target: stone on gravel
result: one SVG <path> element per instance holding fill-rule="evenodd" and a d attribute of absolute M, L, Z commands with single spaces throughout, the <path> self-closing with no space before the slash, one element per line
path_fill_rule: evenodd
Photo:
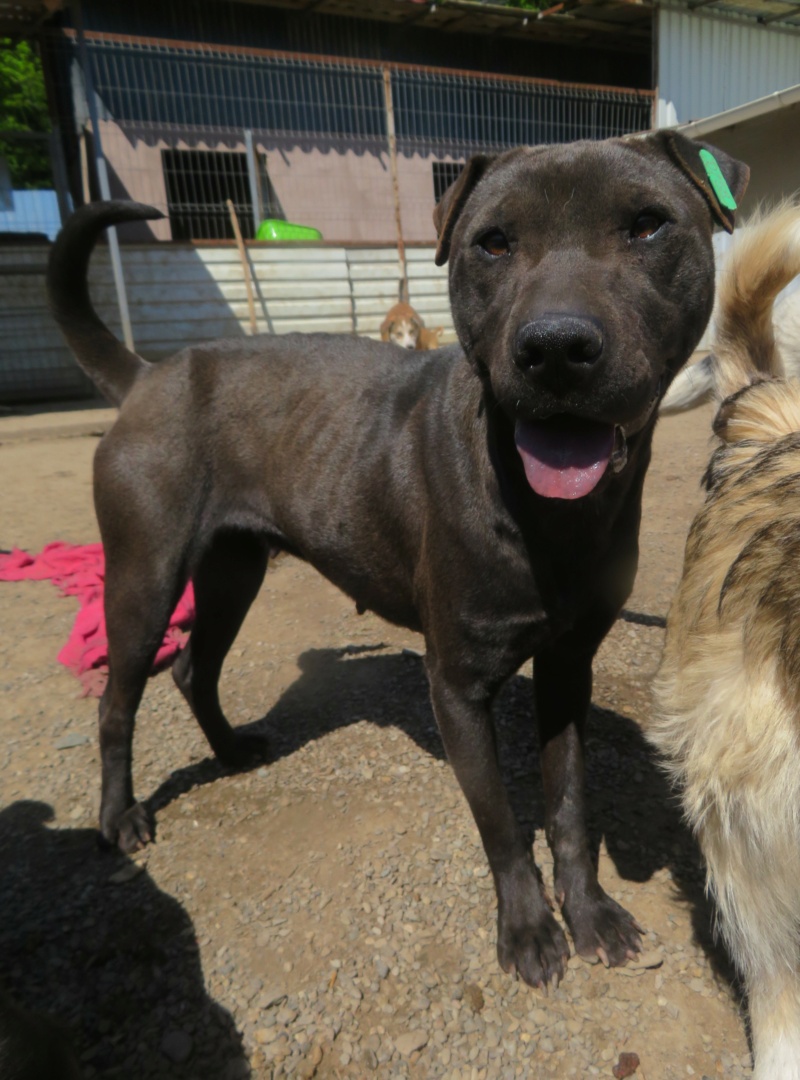
<path fill-rule="evenodd" d="M 664 961 L 664 954 L 659 951 L 654 950 L 638 954 L 635 958 L 627 962 L 627 967 L 631 969 L 655 969 L 661 967 Z"/>
<path fill-rule="evenodd" d="M 127 883 L 131 881 L 144 871 L 145 867 L 144 863 L 127 862 L 121 869 L 110 875 L 108 879 L 111 884 L 119 885 Z"/>
<path fill-rule="evenodd" d="M 407 1057 L 426 1046 L 428 1041 L 428 1034 L 423 1031 L 413 1031 L 397 1037 L 394 1041 L 396 1048 L 401 1055 Z"/>
<path fill-rule="evenodd" d="M 87 744 L 91 741 L 88 736 L 77 733 L 71 733 L 58 740 L 55 744 L 55 749 L 60 750 L 70 749 Z"/>
<path fill-rule="evenodd" d="M 187 1032 L 180 1030 L 174 1030 L 165 1035 L 161 1043 L 161 1051 L 169 1060 L 176 1064 L 183 1064 L 189 1057 L 192 1051 L 193 1044 L 191 1038 Z"/>
<path fill-rule="evenodd" d="M 623 1080 L 634 1075 L 640 1064 L 640 1060 L 638 1054 L 631 1052 L 626 1052 L 619 1055 L 618 1062 L 612 1069 L 613 1076 L 618 1080 Z"/>

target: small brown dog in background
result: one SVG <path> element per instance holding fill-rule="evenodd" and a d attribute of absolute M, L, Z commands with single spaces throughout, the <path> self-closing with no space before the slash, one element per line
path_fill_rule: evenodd
<path fill-rule="evenodd" d="M 707 886 L 716 899 L 721 933 L 744 979 L 749 1001 L 755 1063 L 754 1080 L 800 1080 L 800 381 L 781 376 L 798 368 L 798 356 L 782 358 L 776 345 L 772 319 L 775 297 L 800 271 L 800 207 L 789 204 L 753 224 L 734 247 L 721 277 L 713 361 L 714 389 L 721 404 L 713 425 L 719 444 L 706 471 L 706 505 L 695 518 L 687 542 L 682 580 L 668 616 L 665 654 L 655 686 L 657 711 L 645 733 L 663 756 L 707 863 Z"/>
<path fill-rule="evenodd" d="M 439 348 L 439 340 L 444 328 L 440 327 L 430 330 L 426 328 L 420 315 L 407 303 L 398 303 L 392 307 L 385 317 L 380 329 L 381 341 L 391 342 L 409 350 L 427 350 Z"/>

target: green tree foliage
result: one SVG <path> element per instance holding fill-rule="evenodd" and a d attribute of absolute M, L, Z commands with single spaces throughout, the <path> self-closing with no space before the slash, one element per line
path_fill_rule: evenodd
<path fill-rule="evenodd" d="M 50 128 L 42 67 L 39 58 L 29 44 L 24 41 L 14 44 L 7 38 L 0 38 L 0 132 L 14 131 L 48 133 Z M 0 156 L 5 158 L 11 175 L 13 186 L 18 189 L 39 189 L 52 187 L 47 141 L 0 137 Z"/>
<path fill-rule="evenodd" d="M 534 11 L 544 10 L 554 5 L 557 0 L 505 0 L 505 6 L 522 9 L 526 9 Z"/>

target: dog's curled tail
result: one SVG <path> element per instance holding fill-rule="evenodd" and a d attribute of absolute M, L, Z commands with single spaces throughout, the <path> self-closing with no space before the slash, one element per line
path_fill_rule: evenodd
<path fill-rule="evenodd" d="M 800 205 L 787 201 L 771 212 L 755 216 L 735 241 L 720 276 L 716 319 L 712 350 L 715 356 L 714 377 L 716 395 L 721 401 L 757 380 L 758 376 L 779 377 L 784 376 L 784 368 L 775 340 L 772 317 L 775 298 L 800 272 Z"/>
<path fill-rule="evenodd" d="M 50 309 L 80 365 L 110 402 L 119 406 L 141 372 L 151 366 L 144 359 L 128 349 L 115 337 L 98 316 L 91 303 L 88 286 L 88 270 L 91 253 L 101 232 L 110 226 L 127 222 L 157 219 L 165 216 L 154 207 L 127 201 L 110 201 L 89 204 L 73 213 L 61 231 L 50 254 L 47 276 L 47 285 Z"/>

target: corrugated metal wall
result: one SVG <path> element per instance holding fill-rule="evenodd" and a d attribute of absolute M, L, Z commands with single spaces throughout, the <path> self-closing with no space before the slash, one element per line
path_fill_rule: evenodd
<path fill-rule="evenodd" d="M 253 246 L 247 252 L 253 273 L 257 332 L 321 331 L 359 334 L 377 338 L 385 313 L 397 302 L 400 270 L 396 248 L 304 247 Z M 125 245 L 123 262 L 136 349 L 147 358 L 158 359 L 188 345 L 226 336 L 241 336 L 249 330 L 249 311 L 241 262 L 235 246 L 172 245 Z M 0 250 L 0 401 L 85 394 L 88 383 L 75 363 L 47 309 L 44 280 L 48 248 L 8 246 Z M 429 328 L 444 327 L 441 344 L 455 340 L 449 302 L 447 269 L 434 264 L 434 246 L 406 249 L 410 300 Z M 121 337 L 107 248 L 99 248 L 91 259 L 90 292 L 101 318 Z"/>
<path fill-rule="evenodd" d="M 662 7 L 657 14 L 657 70 L 659 97 L 659 124 L 663 126 L 707 117 L 800 82 L 800 32 L 762 26 L 751 20 L 716 17 L 698 10 L 693 12 Z"/>

